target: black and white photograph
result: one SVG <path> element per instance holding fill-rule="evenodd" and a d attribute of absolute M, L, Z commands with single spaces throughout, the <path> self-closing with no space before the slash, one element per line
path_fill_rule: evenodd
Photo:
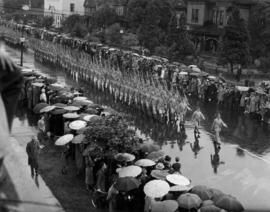
<path fill-rule="evenodd" d="M 0 212 L 270 212 L 270 0 L 0 0 Z"/>

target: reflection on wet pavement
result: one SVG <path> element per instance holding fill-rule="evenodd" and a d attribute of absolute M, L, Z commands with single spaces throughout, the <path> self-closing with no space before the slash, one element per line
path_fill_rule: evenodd
<path fill-rule="evenodd" d="M 182 173 L 190 178 L 194 184 L 201 184 L 211 186 L 220 189 L 226 193 L 236 196 L 244 205 L 246 209 L 261 210 L 265 210 L 270 209 L 270 202 L 268 199 L 270 195 L 270 135 L 269 126 L 263 125 L 255 120 L 251 120 L 249 117 L 228 111 L 221 110 L 223 121 L 228 124 L 229 128 L 222 133 L 221 144 L 220 148 L 213 143 L 213 136 L 210 129 L 217 109 L 216 105 L 201 104 L 201 109 L 207 118 L 203 123 L 203 128 L 199 139 L 194 138 L 192 125 L 189 124 L 186 128 L 187 139 L 181 137 L 172 127 L 161 124 L 147 117 L 136 110 L 125 106 L 118 102 L 116 102 L 108 94 L 99 92 L 94 88 L 82 83 L 78 86 L 71 78 L 56 68 L 49 68 L 34 62 L 32 54 L 26 54 L 26 59 L 28 64 L 34 63 L 35 68 L 65 84 L 68 86 L 83 87 L 87 90 L 87 96 L 96 103 L 109 106 L 120 112 L 123 112 L 129 115 L 134 124 L 133 128 L 149 143 L 155 142 L 162 147 L 166 154 L 170 155 L 173 161 L 176 156 L 178 156 L 182 165 Z M 14 124 L 16 129 L 22 127 L 34 130 L 37 120 L 35 116 L 31 112 L 20 107 Z M 12 51 L 12 56 L 19 58 L 19 52 Z M 195 100 L 191 100 L 191 105 L 196 105 Z M 190 115 L 188 113 L 188 121 Z"/>

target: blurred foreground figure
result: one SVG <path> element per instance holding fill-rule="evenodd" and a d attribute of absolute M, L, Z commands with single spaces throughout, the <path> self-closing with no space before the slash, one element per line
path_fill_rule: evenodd
<path fill-rule="evenodd" d="M 2 161 L 0 165 L 0 185 L 4 178 L 3 167 L 2 168 L 3 163 L 3 158 L 7 153 L 8 149 L 9 131 L 10 133 L 13 118 L 16 108 L 20 93 L 22 88 L 23 78 L 21 73 L 19 69 L 13 62 L 6 52 L 3 46 L 0 45 L 0 117 L 1 115 L 0 122 L 0 161 Z"/>

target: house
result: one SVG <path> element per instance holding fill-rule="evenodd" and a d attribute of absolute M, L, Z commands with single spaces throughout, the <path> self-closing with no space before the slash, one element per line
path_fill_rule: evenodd
<path fill-rule="evenodd" d="M 90 16 L 92 16 L 96 10 L 97 10 L 105 5 L 106 5 L 115 10 L 116 14 L 121 17 L 125 15 L 126 9 L 128 2 L 128 0 L 85 0 L 84 5 L 85 11 L 85 15 Z"/>
<path fill-rule="evenodd" d="M 248 22 L 251 7 L 256 4 L 256 0 L 187 0 L 187 28 L 191 35 L 196 48 L 199 51 L 213 52 L 214 54 L 219 48 L 219 44 L 222 37 L 222 34 L 226 25 L 230 14 L 229 15 L 228 9 L 232 6 L 236 5 L 239 9 L 241 17 Z"/>
<path fill-rule="evenodd" d="M 54 26 L 57 28 L 61 27 L 62 21 L 67 17 L 70 15 L 75 14 L 84 15 L 84 4 L 85 0 L 44 0 L 44 15 L 47 16 L 49 15 L 54 17 Z"/>
<path fill-rule="evenodd" d="M 84 5 L 84 15 L 88 16 L 92 16 L 95 12 L 97 9 L 97 5 L 96 0 L 85 0 Z"/>

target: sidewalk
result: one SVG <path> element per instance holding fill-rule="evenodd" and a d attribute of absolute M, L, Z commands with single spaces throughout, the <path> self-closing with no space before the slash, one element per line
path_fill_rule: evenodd
<path fill-rule="evenodd" d="M 12 211 L 41 212 L 60 212 L 64 211 L 60 203 L 54 196 L 40 175 L 35 180 L 31 178 L 31 174 L 30 169 L 28 165 L 28 158 L 25 149 L 27 142 L 31 140 L 31 136 L 35 134 L 35 132 L 31 127 L 27 128 L 23 126 L 19 125 L 17 120 L 15 120 L 14 129 L 13 127 L 12 133 L 9 140 L 8 147 L 10 149 L 9 153 L 5 158 L 4 162 L 4 166 L 7 172 L 7 179 L 2 187 L 1 196 L 1 200 L 8 209 Z"/>

